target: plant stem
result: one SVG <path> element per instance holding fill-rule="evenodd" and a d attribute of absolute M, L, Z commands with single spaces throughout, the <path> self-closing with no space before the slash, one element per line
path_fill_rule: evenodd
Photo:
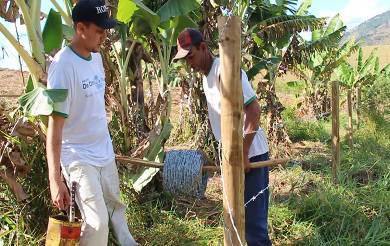
<path fill-rule="evenodd" d="M 351 89 L 348 89 L 347 95 L 348 111 L 348 143 L 350 148 L 354 147 L 353 146 L 353 133 L 352 116 L 352 93 Z"/>
<path fill-rule="evenodd" d="M 6 38 L 15 49 L 21 57 L 25 63 L 29 71 L 33 78 L 34 86 L 35 88 L 38 84 L 39 78 L 43 77 L 44 72 L 42 68 L 31 56 L 24 48 L 5 27 L 0 21 L 0 31 Z"/>
<path fill-rule="evenodd" d="M 124 145 L 125 151 L 126 152 L 127 152 L 130 146 L 130 140 L 128 136 L 127 125 L 126 126 L 128 115 L 128 108 L 127 87 L 127 69 L 130 58 L 136 43 L 134 39 L 127 53 L 127 55 L 123 65 L 122 64 L 121 73 L 121 77 L 119 82 L 120 88 L 121 106 L 122 104 L 123 111 L 125 115 L 123 125 L 124 140 L 125 146 Z"/>
<path fill-rule="evenodd" d="M 36 61 L 41 67 L 44 72 L 45 69 L 45 62 L 44 49 L 42 39 L 38 37 L 39 32 L 37 32 L 36 28 L 32 19 L 31 20 L 30 11 L 24 0 L 15 0 L 16 3 L 19 7 L 22 12 L 26 27 L 32 50 L 32 56 L 34 57 Z M 37 0 L 35 1 L 39 1 L 41 0 Z M 41 77 L 38 78 L 41 79 Z"/>

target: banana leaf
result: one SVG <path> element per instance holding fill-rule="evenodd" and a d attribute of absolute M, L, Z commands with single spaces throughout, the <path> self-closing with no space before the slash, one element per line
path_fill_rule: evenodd
<path fill-rule="evenodd" d="M 325 36 L 329 35 L 337 30 L 342 27 L 343 27 L 343 24 L 340 18 L 340 15 L 338 14 L 336 14 L 330 21 L 323 35 L 324 36 Z"/>
<path fill-rule="evenodd" d="M 66 98 L 68 93 L 68 89 L 46 89 L 42 87 L 38 87 L 33 90 L 21 96 L 18 101 L 20 108 L 24 114 L 24 115 L 29 116 L 50 115 L 53 111 L 55 103 L 63 102 Z"/>
<path fill-rule="evenodd" d="M 25 93 L 27 93 L 33 90 L 34 89 L 34 85 L 33 80 L 31 75 L 29 75 L 29 76 L 26 87 L 25 88 Z"/>
<path fill-rule="evenodd" d="M 117 20 L 123 23 L 128 24 L 131 20 L 133 16 L 136 12 L 138 10 L 142 10 L 147 13 L 153 16 L 157 15 L 139 0 L 119 0 L 117 16 L 116 15 Z"/>
<path fill-rule="evenodd" d="M 301 4 L 296 13 L 296 15 L 306 15 L 308 13 L 308 9 L 310 8 L 312 4 L 312 0 L 303 0 Z"/>
<path fill-rule="evenodd" d="M 153 140 L 149 149 L 144 159 L 151 161 L 163 162 L 164 157 L 165 153 L 163 147 L 163 145 L 170 135 L 172 128 L 172 124 L 166 120 L 163 124 L 163 128 L 158 136 Z M 155 168 L 149 167 L 151 168 L 140 168 L 137 172 L 133 174 L 130 178 L 133 184 L 134 191 L 140 192 L 153 178 L 158 172 L 160 168 Z"/>
<path fill-rule="evenodd" d="M 172 17 L 181 16 L 185 15 L 194 10 L 200 7 L 200 6 L 198 2 L 193 0 L 168 0 L 157 12 L 157 13 L 160 17 L 161 22 L 164 22 L 168 20 Z"/>
<path fill-rule="evenodd" d="M 198 26 L 197 25 L 190 17 L 186 16 L 177 16 L 164 23 L 161 24 L 160 33 L 164 40 L 168 43 L 172 40 L 173 41 L 172 45 L 176 45 L 176 40 L 178 36 L 178 35 L 183 29 L 187 27 L 195 28 Z"/>
<path fill-rule="evenodd" d="M 300 80 L 296 81 L 291 81 L 287 82 L 287 86 L 291 88 L 300 88 L 304 86 L 304 81 Z"/>
<path fill-rule="evenodd" d="M 263 69 L 267 69 L 268 66 L 277 64 L 281 61 L 279 57 L 272 57 L 268 59 L 260 61 L 257 63 L 247 71 L 247 75 L 249 80 L 251 80 Z"/>
<path fill-rule="evenodd" d="M 54 50 L 57 49 L 61 48 L 62 43 L 63 39 L 62 28 L 62 21 L 60 13 L 55 11 L 51 8 L 50 11 L 42 33 L 42 37 L 44 46 L 45 53 L 49 53 Z"/>

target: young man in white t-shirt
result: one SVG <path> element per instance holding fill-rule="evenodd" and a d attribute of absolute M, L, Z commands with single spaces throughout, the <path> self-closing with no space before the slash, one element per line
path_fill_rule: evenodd
<path fill-rule="evenodd" d="M 221 108 L 220 103 L 221 99 L 220 86 L 220 63 L 219 58 L 213 56 L 209 49 L 200 32 L 194 29 L 187 28 L 179 34 L 177 41 L 178 51 L 174 59 L 185 59 L 187 63 L 194 70 L 203 74 L 203 87 L 207 101 L 209 120 L 215 137 L 219 142 L 221 137 Z M 245 173 L 245 202 L 248 201 L 260 191 L 267 187 L 269 181 L 268 168 L 250 169 L 249 163 L 252 162 L 268 160 L 268 147 L 266 138 L 263 130 L 259 127 L 260 107 L 256 99 L 256 95 L 252 88 L 247 76 L 245 72 L 241 70 L 241 79 L 244 103 L 244 129 L 243 150 Z M 245 226 L 246 230 L 245 235 L 248 246 L 267 246 L 271 244 L 268 234 L 267 222 L 268 212 L 268 188 L 264 193 L 257 197 L 257 199 L 247 204 L 245 211 Z"/>
<path fill-rule="evenodd" d="M 121 245 L 137 245 L 129 231 L 125 215 L 125 207 L 120 200 L 119 179 L 113 149 L 106 118 L 104 94 L 105 90 L 105 75 L 101 56 L 98 52 L 102 43 L 106 37 L 106 30 L 116 25 L 115 20 L 109 18 L 108 9 L 102 0 L 79 0 L 72 12 L 75 34 L 70 45 L 64 48 L 57 53 L 49 68 L 48 77 L 48 88 L 61 89 L 68 89 L 68 94 L 65 101 L 54 105 L 53 113 L 49 118 L 47 137 L 47 157 L 49 172 L 50 189 L 52 200 L 55 206 L 63 210 L 69 206 L 69 193 L 61 178 L 61 171 L 68 185 L 73 181 L 77 182 L 76 199 L 83 221 L 80 245 L 106 246 L 108 242 L 109 223 L 111 224 L 117 239 Z"/>

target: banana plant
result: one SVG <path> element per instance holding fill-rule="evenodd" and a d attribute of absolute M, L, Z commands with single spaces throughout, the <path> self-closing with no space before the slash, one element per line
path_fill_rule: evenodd
<path fill-rule="evenodd" d="M 334 71 L 340 64 L 344 63 L 345 59 L 358 49 L 358 44 L 353 40 L 348 41 L 340 47 L 339 44 L 346 28 L 340 18 L 338 14 L 330 20 L 329 24 L 320 30 L 316 30 L 312 32 L 312 36 L 310 41 L 306 41 L 303 46 L 305 50 L 306 55 L 301 58 L 301 63 L 292 70 L 297 76 L 301 78 L 304 83 L 305 93 L 305 97 L 304 102 L 301 107 L 301 110 L 312 113 L 317 117 L 318 117 L 324 114 L 328 111 L 330 106 L 328 94 L 328 84 Z M 321 43 L 329 45 L 324 49 L 318 50 L 317 46 Z"/>
<path fill-rule="evenodd" d="M 116 18 L 122 23 L 122 43 L 129 37 L 133 40 L 132 44 L 137 42 L 143 45 L 145 49 L 157 55 L 157 63 L 154 67 L 159 69 L 155 71 L 156 79 L 159 83 L 159 97 L 164 100 L 165 110 L 160 113 L 160 119 L 149 139 L 150 145 L 144 156 L 145 159 L 156 161 L 162 161 L 163 155 L 163 146 L 167 139 L 172 128 L 170 121 L 171 105 L 172 101 L 170 91 L 175 81 L 170 81 L 171 76 L 170 72 L 171 54 L 178 35 L 185 27 L 197 27 L 196 23 L 189 17 L 190 12 L 200 7 L 198 1 L 188 0 L 169 0 L 164 4 L 153 11 L 143 2 L 136 0 L 119 0 Z M 158 172 L 154 169 L 148 168 L 135 173 L 132 178 L 134 186 L 138 191 L 150 181 L 153 176 Z M 125 108 L 128 96 L 129 76 L 124 69 L 118 73 L 121 73 L 120 87 L 122 98 L 122 104 Z M 124 59 L 114 50 L 116 59 L 118 64 L 122 64 L 122 69 L 126 68 L 131 51 L 131 46 Z M 155 2 L 152 7 L 157 7 Z"/>
<path fill-rule="evenodd" d="M 352 92 L 357 82 L 356 78 L 357 76 L 353 68 L 350 64 L 344 63 L 340 65 L 336 71 L 336 75 L 340 78 L 341 85 L 346 88 L 347 92 L 347 99 L 348 121 L 348 132 L 347 136 L 349 146 L 352 147 L 353 145 L 353 138 L 352 107 Z"/>
<path fill-rule="evenodd" d="M 16 39 L 5 27 L 1 22 L 0 25 L 0 31 L 15 49 L 21 57 L 25 63 L 31 74 L 34 84 L 38 85 L 39 81 L 44 77 L 45 65 L 45 59 L 43 51 L 42 32 L 40 24 L 40 6 L 41 2 L 40 0 L 32 2 L 31 6 L 28 6 L 25 1 L 21 0 L 15 0 L 14 4 L 18 9 L 21 13 L 27 29 L 27 34 L 29 38 L 31 49 L 31 55 Z M 12 5 L 12 1 L 4 1 L 10 3 L 8 4 Z M 13 21 L 16 22 L 16 17 Z"/>
<path fill-rule="evenodd" d="M 46 130 L 46 119 L 45 115 L 51 114 L 54 106 L 57 102 L 64 101 L 67 95 L 67 90 L 49 89 L 45 87 L 47 75 L 48 62 L 47 58 L 53 52 L 61 47 L 64 40 L 62 19 L 60 14 L 52 9 L 47 15 L 41 13 L 41 0 L 28 1 L 22 0 L 4 0 L 1 4 L 1 11 L 0 15 L 4 20 L 15 23 L 18 19 L 22 20 L 26 28 L 31 50 L 28 50 L 20 44 L 16 38 L 6 28 L 0 21 L 0 32 L 15 49 L 18 53 L 26 65 L 30 75 L 28 82 L 25 89 L 25 94 L 19 99 L 20 111 L 13 116 L 16 118 L 11 120 L 15 125 L 13 129 L 20 128 L 20 122 L 24 122 L 23 125 L 31 124 L 29 122 L 37 123 L 41 128 L 37 127 L 33 124 L 34 128 L 29 128 L 30 131 L 21 131 L 16 137 L 24 138 L 33 131 L 38 133 L 43 140 Z M 41 19 L 43 15 L 47 20 L 42 30 L 41 26 Z M 10 139 L 5 146 L 12 146 L 9 148 L 19 148 L 14 144 L 10 144 Z M 6 182 L 10 182 L 12 188 L 12 180 L 6 179 Z M 16 119 L 19 115 L 22 118 Z"/>
<path fill-rule="evenodd" d="M 188 0 L 184 1 L 170 0 L 163 5 L 155 12 L 151 10 L 140 1 L 120 0 L 118 6 L 117 19 L 125 24 L 129 26 L 130 34 L 138 41 L 144 44 L 149 41 L 157 51 L 159 66 L 159 73 L 161 77 L 156 79 L 159 81 L 160 97 L 167 99 L 167 110 L 161 117 L 163 122 L 166 118 L 169 121 L 171 106 L 170 90 L 171 84 L 169 80 L 169 68 L 171 61 L 172 48 L 176 45 L 176 39 L 180 31 L 187 27 L 196 27 L 196 24 L 187 14 L 199 7 L 199 2 Z"/>
<path fill-rule="evenodd" d="M 348 143 L 351 148 L 353 145 L 353 126 L 352 97 L 353 92 L 356 91 L 356 106 L 358 123 L 360 120 L 360 112 L 359 108 L 360 106 L 361 88 L 369 84 L 372 84 L 381 73 L 382 71 L 379 70 L 379 58 L 375 56 L 374 51 L 372 51 L 368 58 L 363 62 L 363 52 L 360 46 L 358 53 L 358 61 L 355 67 L 350 64 L 346 62 L 342 63 L 336 70 L 335 74 L 336 78 L 340 81 L 340 83 L 347 91 L 347 98 L 348 120 Z"/>
<path fill-rule="evenodd" d="M 268 136 L 276 144 L 289 142 L 289 138 L 282 121 L 281 114 L 283 107 L 278 98 L 275 91 L 275 84 L 276 78 L 280 75 L 279 69 L 284 66 L 293 66 L 296 60 L 287 60 L 285 57 L 292 55 L 295 57 L 301 54 L 292 54 L 291 49 L 297 45 L 297 36 L 299 32 L 317 29 L 322 27 L 325 23 L 325 19 L 307 15 L 308 9 L 311 5 L 311 0 L 304 1 L 298 6 L 296 0 L 282 0 L 272 3 L 269 1 L 246 1 L 234 1 L 241 6 L 232 10 L 241 16 L 243 24 L 243 48 L 244 66 L 247 70 L 248 78 L 252 79 L 262 70 L 266 70 L 265 81 L 258 85 L 258 92 L 260 99 L 264 99 L 266 103 Z"/>
<path fill-rule="evenodd" d="M 136 39 L 143 43 L 150 41 L 157 51 L 161 77 L 158 79 L 159 83 L 160 95 L 168 100 L 168 105 L 166 115 L 165 117 L 169 119 L 171 107 L 170 90 L 171 83 L 169 80 L 169 68 L 171 61 L 172 48 L 176 45 L 176 39 L 180 31 L 181 31 L 186 27 L 197 27 L 196 23 L 187 15 L 192 11 L 200 7 L 199 3 L 196 1 L 187 0 L 183 1 L 173 0 L 168 1 L 155 12 L 151 10 L 139 1 L 119 0 L 117 19 L 130 26 L 130 31 Z"/>
<path fill-rule="evenodd" d="M 45 25 L 43 29 L 41 27 L 41 0 L 31 1 L 31 4 L 27 4 L 25 0 L 16 0 L 13 2 L 20 12 L 27 31 L 27 35 L 30 43 L 31 51 L 26 50 L 6 28 L 1 22 L 0 25 L 0 31 L 16 50 L 26 65 L 30 73 L 30 77 L 25 90 L 26 94 L 20 99 L 22 111 L 26 115 L 38 116 L 41 112 L 47 115 L 51 113 L 47 111 L 54 103 L 65 99 L 67 90 L 49 90 L 45 88 L 46 80 L 47 76 L 48 62 L 46 57 L 51 53 L 61 48 L 64 38 L 61 14 L 55 10 L 51 9 L 47 16 Z M 54 3 L 58 4 L 55 0 L 51 0 Z M 14 22 L 18 19 L 14 17 Z M 42 126 L 44 131 L 45 126 Z"/>

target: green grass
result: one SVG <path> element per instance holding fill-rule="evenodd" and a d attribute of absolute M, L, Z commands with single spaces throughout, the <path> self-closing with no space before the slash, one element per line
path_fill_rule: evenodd
<path fill-rule="evenodd" d="M 127 184 L 124 181 L 121 186 L 123 200 L 127 207 L 126 215 L 128 219 L 128 223 L 132 233 L 141 245 L 217 245 L 222 239 L 223 235 L 222 226 L 222 222 L 219 217 L 212 223 L 205 219 L 188 216 L 188 212 L 192 208 L 186 208 L 166 193 L 154 190 L 147 189 L 140 194 L 135 194 L 131 189 L 131 184 Z M 122 178 L 126 176 L 124 172 Z"/>
<path fill-rule="evenodd" d="M 301 245 L 390 245 L 390 198 L 389 194 L 390 186 L 390 140 L 389 136 L 390 123 L 383 121 L 372 122 L 366 121 L 362 128 L 354 132 L 354 147 L 350 149 L 343 142 L 341 165 L 339 169 L 339 185 L 331 183 L 330 165 L 329 158 L 315 151 L 305 153 L 304 162 L 312 164 L 302 170 L 300 166 L 291 167 L 281 172 L 275 170 L 275 176 L 281 175 L 280 179 L 303 189 L 290 189 L 287 195 L 274 188 L 273 203 L 270 214 L 271 228 L 275 226 L 279 230 L 273 230 L 274 239 L 278 245 L 294 244 Z M 305 140 L 317 141 L 322 139 L 317 134 L 323 130 L 328 122 L 306 122 L 303 127 L 300 121 L 287 112 L 286 116 L 290 132 Z M 331 153 L 329 144 L 325 143 L 325 152 Z M 306 226 L 306 230 L 300 232 L 302 224 Z"/>
<path fill-rule="evenodd" d="M 305 140 L 310 141 L 319 141 L 324 142 L 329 141 L 330 137 L 329 132 L 326 128 L 327 122 L 320 121 L 316 121 L 312 122 L 301 120 L 296 118 L 294 108 L 287 108 L 282 114 L 282 116 L 285 121 L 286 127 L 291 140 L 294 142 L 297 142 Z"/>

